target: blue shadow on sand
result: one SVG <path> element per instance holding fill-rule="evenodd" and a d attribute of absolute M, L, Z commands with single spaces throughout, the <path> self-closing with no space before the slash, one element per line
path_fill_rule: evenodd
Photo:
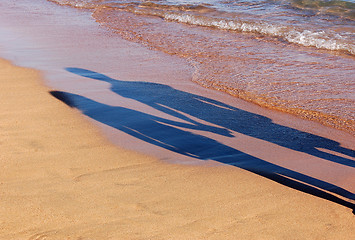
<path fill-rule="evenodd" d="M 271 163 L 242 152 L 205 136 L 192 133 L 187 129 L 194 129 L 211 132 L 232 138 L 230 130 L 273 143 L 283 147 L 315 156 L 322 159 L 355 168 L 355 162 L 348 158 L 321 151 L 317 148 L 327 149 L 348 156 L 355 156 L 355 151 L 341 147 L 338 142 L 274 123 L 269 118 L 236 108 L 215 100 L 175 89 L 166 85 L 147 82 L 135 82 L 116 80 L 99 73 L 79 68 L 67 68 L 67 71 L 95 80 L 104 81 L 111 84 L 111 90 L 120 96 L 138 101 L 167 114 L 183 120 L 183 122 L 174 121 L 155 116 L 131 109 L 115 106 L 109 106 L 75 94 L 55 91 L 51 92 L 53 96 L 70 106 L 78 109 L 84 114 L 95 120 L 124 132 L 144 141 L 180 154 L 202 160 L 213 160 L 238 167 L 268 178 L 284 185 L 337 203 L 350 208 L 354 210 L 355 206 L 350 200 L 355 200 L 355 194 L 337 186 Z M 219 127 L 202 124 L 180 113 L 186 114 Z"/>

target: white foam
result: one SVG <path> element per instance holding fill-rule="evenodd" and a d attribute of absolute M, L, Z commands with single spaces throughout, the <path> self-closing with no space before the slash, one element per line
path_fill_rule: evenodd
<path fill-rule="evenodd" d="M 352 54 L 355 54 L 355 47 L 353 44 L 341 42 L 341 38 L 338 34 L 332 39 L 329 38 L 324 31 L 318 32 L 314 32 L 307 30 L 305 30 L 301 32 L 297 31 L 291 31 L 286 34 L 284 36 L 286 40 L 292 43 L 295 43 L 306 46 L 311 46 L 323 49 L 334 50 L 340 50 L 347 51 Z"/>
<path fill-rule="evenodd" d="M 338 33 L 328 37 L 324 31 L 318 32 L 314 32 L 307 30 L 300 31 L 293 29 L 261 22 L 244 22 L 240 21 L 219 19 L 199 16 L 197 16 L 190 14 L 165 13 L 160 16 L 169 21 L 175 21 L 188 24 L 216 28 L 226 30 L 246 32 L 252 32 L 275 37 L 280 37 L 289 42 L 298 44 L 309 47 L 314 47 L 322 49 L 345 51 L 355 55 L 355 45 L 350 43 L 344 42 L 342 38 Z"/>

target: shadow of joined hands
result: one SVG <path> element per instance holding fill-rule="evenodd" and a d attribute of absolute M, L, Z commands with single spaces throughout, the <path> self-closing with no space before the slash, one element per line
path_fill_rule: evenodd
<path fill-rule="evenodd" d="M 162 84 L 147 82 L 139 82 L 125 81 L 113 79 L 105 75 L 85 69 L 75 68 L 66 68 L 67 71 L 91 79 L 107 82 L 111 84 L 111 90 L 115 93 L 123 97 L 135 100 L 154 108 L 160 111 L 191 123 L 187 128 L 198 129 L 226 136 L 231 136 L 228 130 L 231 130 L 246 135 L 263 140 L 297 151 L 306 153 L 322 159 L 327 160 L 352 167 L 355 167 L 355 162 L 351 159 L 339 156 L 319 150 L 326 149 L 349 156 L 355 157 L 355 151 L 341 147 L 338 142 L 312 134 L 288 127 L 273 123 L 269 118 L 236 108 L 221 102 L 201 96 L 178 90 L 166 85 Z M 204 125 L 183 114 L 182 113 L 221 127 L 219 128 Z"/>

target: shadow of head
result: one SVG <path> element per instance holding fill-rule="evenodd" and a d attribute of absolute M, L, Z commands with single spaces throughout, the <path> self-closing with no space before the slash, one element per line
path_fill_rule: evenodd
<path fill-rule="evenodd" d="M 50 91 L 49 93 L 54 97 L 59 100 L 63 102 L 69 106 L 73 108 L 76 107 L 73 100 L 71 100 L 67 93 L 66 93 L 59 91 Z"/>

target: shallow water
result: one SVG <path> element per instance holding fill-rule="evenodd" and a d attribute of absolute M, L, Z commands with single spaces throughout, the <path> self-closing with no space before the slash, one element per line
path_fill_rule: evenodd
<path fill-rule="evenodd" d="M 195 67 L 193 81 L 206 87 L 225 92 L 264 107 L 275 109 L 294 114 L 306 119 L 315 120 L 329 126 L 355 133 L 355 86 L 354 79 L 355 73 L 354 56 L 355 52 L 354 1 L 303 1 L 299 0 L 285 1 L 268 0 L 264 1 L 221 1 L 217 0 L 185 1 L 174 0 L 168 1 L 140 1 L 124 0 L 118 1 L 96 0 L 50 0 L 59 4 L 88 9 L 93 12 L 93 17 L 99 22 L 129 40 L 140 43 L 154 49 L 186 59 Z"/>
<path fill-rule="evenodd" d="M 156 16 L 168 21 L 172 21 L 230 31 L 256 33 L 265 36 L 271 36 L 290 43 L 296 43 L 305 46 L 310 46 L 322 49 L 336 50 L 345 52 L 351 55 L 355 54 L 354 38 L 355 2 L 352 0 L 343 1 L 335 0 L 328 1 L 320 0 L 282 0 L 278 1 L 272 0 L 259 1 L 251 0 L 237 1 L 233 0 L 195 0 L 191 1 L 169 0 L 142 1 L 122 0 L 49 0 L 64 5 L 95 10 L 102 9 L 109 9 L 119 11 L 124 11 L 146 16 Z"/>

